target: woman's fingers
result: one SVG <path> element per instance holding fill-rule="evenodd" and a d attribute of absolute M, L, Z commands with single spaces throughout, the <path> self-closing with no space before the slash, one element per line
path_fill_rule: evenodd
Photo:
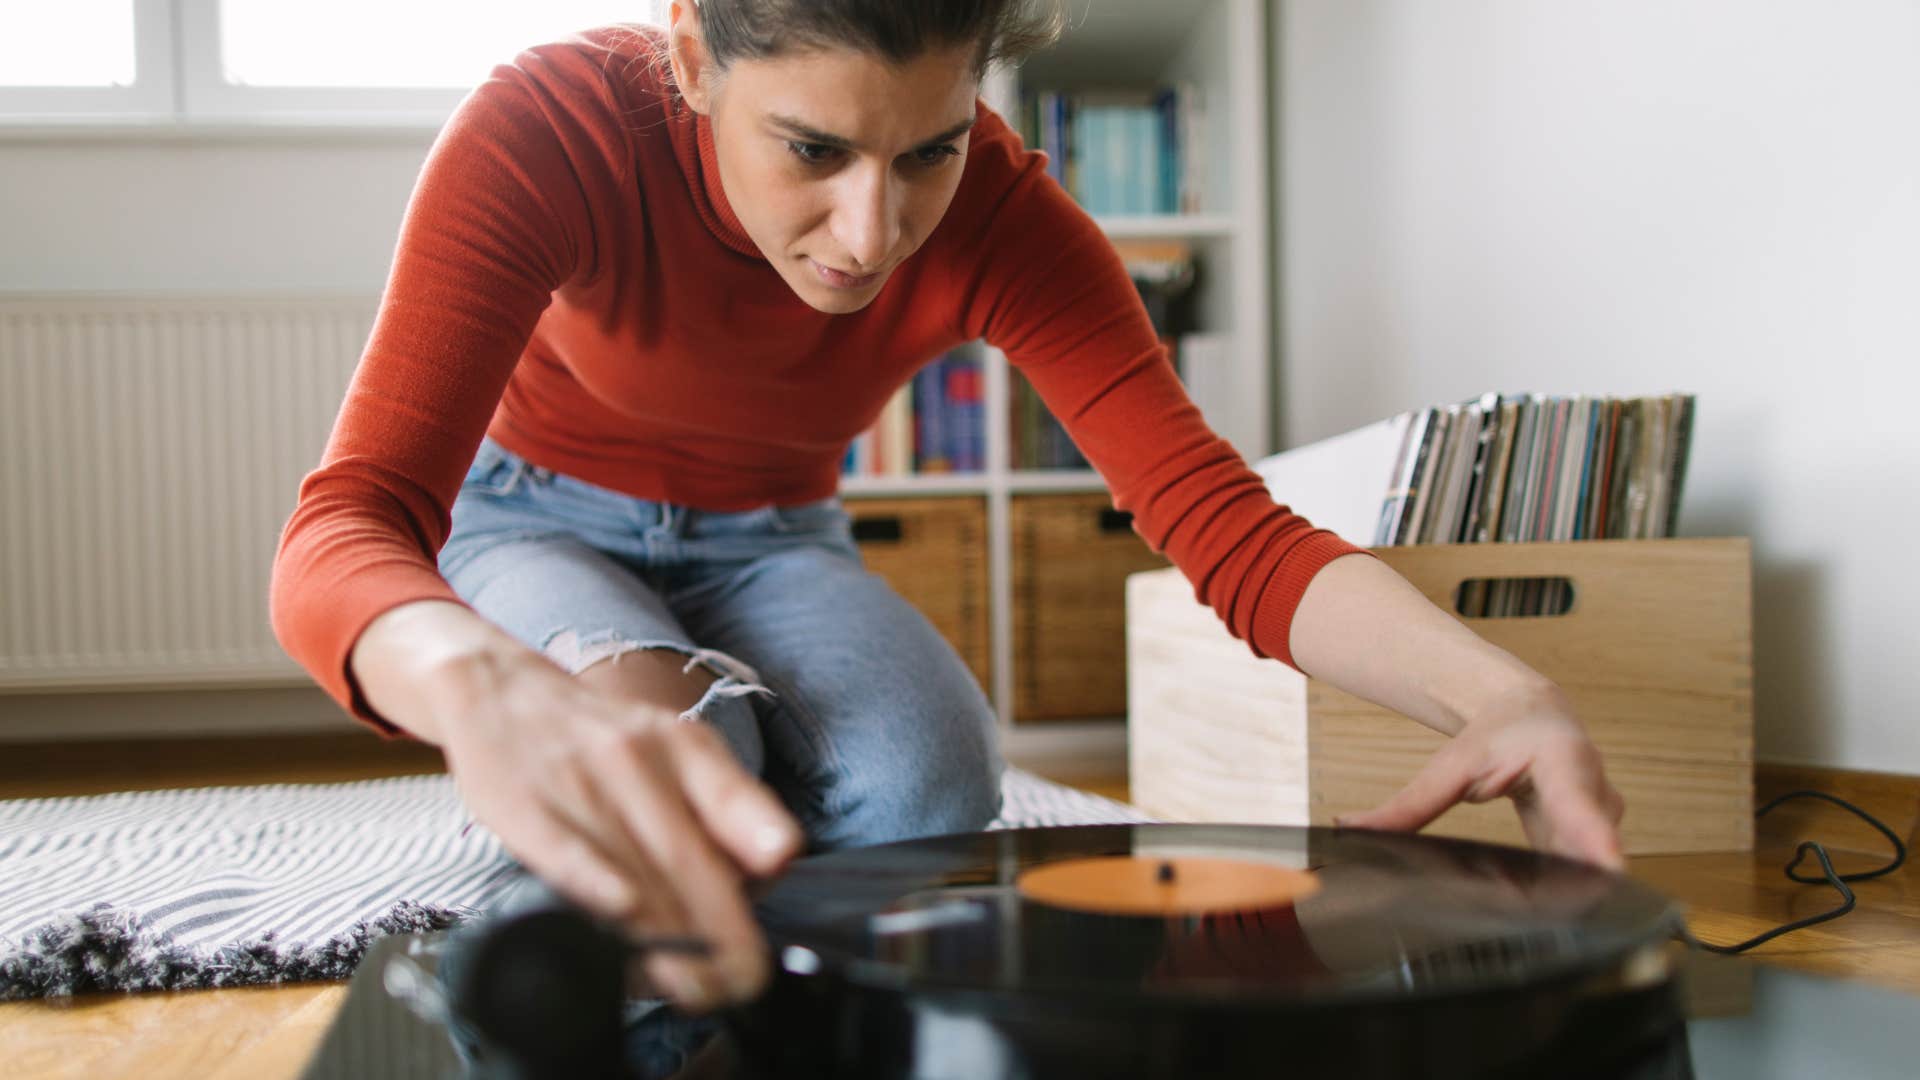
<path fill-rule="evenodd" d="M 1462 799 L 1474 779 L 1455 743 L 1449 743 L 1433 755 L 1411 781 L 1386 802 L 1373 809 L 1336 818 L 1336 824 L 1345 827 L 1366 828 L 1393 831 L 1418 831 Z"/>
<path fill-rule="evenodd" d="M 683 723 L 681 733 L 670 745 L 687 799 L 709 832 L 748 874 L 763 877 L 778 873 L 801 849 L 805 838 L 797 822 L 766 785 L 746 772 L 712 729 L 701 724 Z"/>
<path fill-rule="evenodd" d="M 1624 801 L 1605 779 L 1596 753 L 1583 752 L 1578 746 L 1561 746 L 1542 753 L 1533 765 L 1533 783 L 1538 796 L 1537 804 L 1521 816 L 1530 833 L 1541 833 L 1534 839 L 1537 846 L 1616 871 L 1625 867 L 1617 825 L 1624 810 Z"/>
<path fill-rule="evenodd" d="M 704 837 L 699 832 L 678 791 L 677 776 L 662 763 L 668 756 L 653 733 L 610 724 L 576 731 L 564 745 L 553 747 L 530 769 L 536 793 L 534 810 L 498 814 L 504 828 L 524 833 L 526 848 L 513 851 L 530 870 L 592 913 L 638 936 L 697 937 L 711 945 L 711 954 L 662 953 L 643 960 L 651 982 L 688 1009 L 702 1009 L 742 993 L 737 987 L 752 986 L 760 958 L 758 930 L 747 919 L 738 875 Z M 530 815 L 541 822 L 528 831 L 519 819 Z M 619 884 L 608 884 L 603 871 L 611 871 Z"/>
<path fill-rule="evenodd" d="M 597 847 L 567 819 L 532 799 L 523 806 L 501 807 L 507 812 L 485 815 L 495 820 L 489 826 L 508 853 L 545 883 L 579 905 L 595 913 L 626 912 L 632 918 L 657 894 L 637 886 L 632 875 Z"/>
<path fill-rule="evenodd" d="M 660 951 L 642 958 L 650 980 L 683 1006 L 697 1009 L 748 996 L 764 985 L 769 966 L 762 935 L 748 905 L 742 874 L 777 871 L 798 847 L 798 830 L 772 795 L 745 774 L 708 730 L 661 709 L 636 713 L 633 702 L 592 692 L 531 651 L 501 678 L 500 690 L 449 731 L 444 750 L 469 808 L 523 865 L 568 899 L 635 934 L 697 938 L 709 947 L 705 954 Z"/>
<path fill-rule="evenodd" d="M 593 908 L 595 914 L 618 924 L 659 934 L 686 934 L 693 928 L 685 903 L 626 822 L 619 790 L 628 780 L 623 776 L 609 777 L 603 774 L 609 764 L 620 761 L 624 752 L 622 741 L 595 734 L 586 743 L 557 749 L 539 766 L 537 786 L 546 808 L 612 862 L 628 883 L 630 900 L 625 907 Z"/>
<path fill-rule="evenodd" d="M 1408 785 L 1375 809 L 1336 818 L 1337 825 L 1397 831 L 1419 831 L 1460 801 L 1483 802 L 1503 795 L 1510 796 L 1533 846 L 1616 870 L 1625 867 L 1617 827 L 1624 813 L 1624 799 L 1606 780 L 1597 750 L 1575 729 L 1552 723 L 1521 723 L 1485 730 L 1469 727 L 1435 753 Z"/>
<path fill-rule="evenodd" d="M 676 899 L 676 906 L 685 913 L 687 931 L 706 940 L 715 951 L 707 958 L 665 955 L 647 961 L 648 972 L 675 992 L 682 1004 L 695 1009 L 752 996 L 765 984 L 769 968 L 761 933 L 747 905 L 741 873 L 688 801 L 695 781 L 681 765 L 686 746 L 708 735 L 694 725 L 677 720 L 630 730 L 630 736 L 607 754 L 602 764 L 608 793 L 616 800 L 619 819 Z"/>

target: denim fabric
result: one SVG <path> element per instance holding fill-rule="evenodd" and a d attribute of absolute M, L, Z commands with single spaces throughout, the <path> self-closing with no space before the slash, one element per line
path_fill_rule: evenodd
<path fill-rule="evenodd" d="M 999 811 L 1001 764 L 991 706 L 963 661 L 923 616 L 864 566 L 838 499 L 719 513 L 639 499 L 534 466 L 487 438 L 477 454 L 452 510 L 452 531 L 439 557 L 440 570 L 463 600 L 509 633 L 574 672 L 610 656 L 634 649 L 669 649 L 719 677 L 687 717 L 714 725 L 746 767 L 763 777 L 801 823 L 814 851 L 983 828 Z"/>

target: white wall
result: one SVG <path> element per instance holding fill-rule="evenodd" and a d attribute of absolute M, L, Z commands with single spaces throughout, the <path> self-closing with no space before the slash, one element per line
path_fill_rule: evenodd
<path fill-rule="evenodd" d="M 125 291 L 345 293 L 373 296 L 383 287 L 404 206 L 433 135 L 431 130 L 397 134 L 180 137 L 176 135 L 0 138 L 0 292 Z M 317 689 L 306 686 L 280 689 L 0 695 L 0 739 L 48 739 L 80 731 L 89 737 L 298 730 L 347 730 L 352 721 Z"/>
<path fill-rule="evenodd" d="M 0 291 L 87 291 L 353 292 L 375 296 L 384 282 L 405 203 L 432 138 L 431 130 L 389 135 L 270 135 L 188 138 L 178 136 L 0 137 Z"/>
<path fill-rule="evenodd" d="M 1698 425 L 1680 525 L 1682 535 L 1750 535 L 1755 542 L 1757 749 L 1761 760 L 1920 774 L 1914 619 L 1920 618 L 1920 581 L 1912 561 L 1920 429 L 1920 9 L 1913 0 L 1446 0 L 1283 0 L 1277 31 L 1280 415 L 1284 445 L 1305 443 L 1399 410 L 1499 390 L 1633 394 L 1683 390 L 1699 393 Z"/>

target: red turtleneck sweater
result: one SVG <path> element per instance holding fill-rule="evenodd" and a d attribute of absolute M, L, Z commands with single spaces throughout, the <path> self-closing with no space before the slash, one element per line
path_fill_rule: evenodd
<path fill-rule="evenodd" d="M 1232 630 L 1258 653 L 1290 661 L 1289 622 L 1308 581 L 1328 560 L 1356 549 L 1274 503 L 1259 480 L 1189 402 L 1111 244 L 1001 119 L 982 105 L 957 193 L 944 219 L 862 312 L 819 314 L 794 295 L 742 230 L 721 189 L 709 127 L 664 86 L 657 33 L 612 27 L 525 51 L 465 98 L 430 150 L 408 206 L 377 320 L 318 468 L 306 477 L 279 546 L 271 588 L 272 622 L 281 643 L 346 710 L 391 734 L 350 682 L 346 661 L 355 639 L 379 613 L 410 600 L 457 598 L 436 570 L 454 499 L 484 431 L 534 464 L 642 498 L 722 511 L 814 500 L 834 493 L 844 450 L 919 367 L 955 345 L 981 338 L 1002 349 L 1061 420 L 1148 543 L 1178 565 Z"/>

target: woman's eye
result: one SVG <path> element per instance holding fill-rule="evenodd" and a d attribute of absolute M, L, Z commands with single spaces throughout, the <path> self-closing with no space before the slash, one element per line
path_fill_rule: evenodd
<path fill-rule="evenodd" d="M 941 144 L 933 146 L 924 147 L 914 152 L 916 160 L 921 166 L 935 167 L 950 159 L 958 157 L 960 153 L 956 146 L 949 144 Z"/>
<path fill-rule="evenodd" d="M 819 164 L 830 160 L 837 149 L 826 144 L 795 141 L 789 141 L 787 145 L 790 152 L 805 162 L 811 164 Z"/>

